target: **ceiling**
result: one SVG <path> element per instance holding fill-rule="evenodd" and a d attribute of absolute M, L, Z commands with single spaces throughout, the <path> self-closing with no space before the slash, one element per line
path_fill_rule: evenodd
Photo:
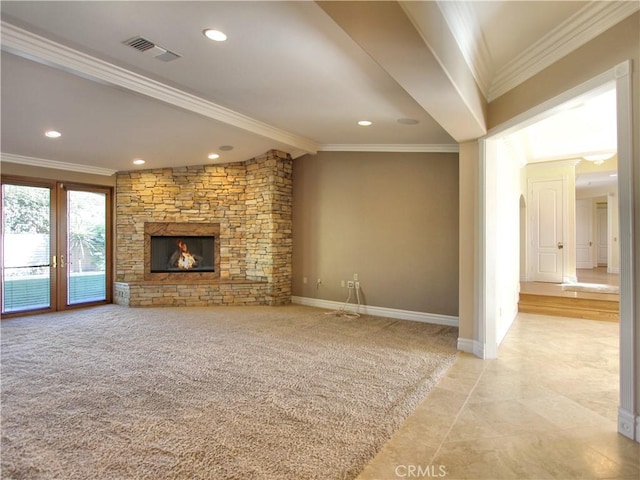
<path fill-rule="evenodd" d="M 554 1 L 550 2 L 493 1 L 489 2 L 322 2 L 300 1 L 216 2 L 2 1 L 2 138 L 2 160 L 107 174 L 115 171 L 246 160 L 274 148 L 298 155 L 320 151 L 387 151 L 456 152 L 460 143 L 486 134 L 486 104 L 639 9 L 637 2 Z M 122 43 L 138 35 L 181 57 L 166 63 Z M 212 42 L 201 33 L 207 28 L 222 30 L 229 38 L 224 42 Z M 52 129 L 62 132 L 61 138 L 47 139 L 43 132 Z M 141 168 L 131 164 L 136 157 L 147 161 Z M 358 126 L 358 120 L 371 120 L 372 126 Z M 209 153 L 221 155 L 216 161 L 207 159 Z M 539 58 L 535 66 L 526 59 Z"/>

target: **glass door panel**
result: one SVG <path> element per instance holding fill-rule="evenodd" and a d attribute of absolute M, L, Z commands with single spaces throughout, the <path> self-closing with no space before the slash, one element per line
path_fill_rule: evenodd
<path fill-rule="evenodd" d="M 82 303 L 102 301 L 107 300 L 107 282 L 106 273 L 107 255 L 106 232 L 106 216 L 107 194 L 98 192 L 75 190 L 67 190 L 67 212 L 66 247 L 65 265 L 59 265 L 66 268 L 67 300 L 67 305 L 74 305 Z"/>
<path fill-rule="evenodd" d="M 2 184 L 2 313 L 8 313 L 51 308 L 52 290 L 52 260 L 52 231 L 51 218 L 52 192 L 50 187 Z"/>
<path fill-rule="evenodd" d="M 111 258 L 111 188 L 15 177 L 2 177 L 1 198 L 2 233 L 0 244 L 0 264 L 1 268 L 0 295 L 2 315 L 16 315 L 46 310 L 61 310 L 81 305 L 111 302 Z"/>

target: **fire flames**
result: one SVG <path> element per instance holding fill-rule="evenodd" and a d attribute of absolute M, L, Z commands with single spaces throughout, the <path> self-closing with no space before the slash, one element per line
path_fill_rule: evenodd
<path fill-rule="evenodd" d="M 180 249 L 180 255 L 177 264 L 178 268 L 185 270 L 188 270 L 194 268 L 196 264 L 196 259 L 188 250 L 186 243 L 182 241 L 178 241 L 178 246 Z"/>

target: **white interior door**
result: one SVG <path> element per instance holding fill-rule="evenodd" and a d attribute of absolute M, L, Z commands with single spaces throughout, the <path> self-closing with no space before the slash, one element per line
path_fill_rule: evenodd
<path fill-rule="evenodd" d="M 592 206 L 593 204 L 591 199 L 581 199 L 576 201 L 576 268 L 581 269 L 589 269 L 593 268 L 592 254 L 593 236 Z"/>
<path fill-rule="evenodd" d="M 608 262 L 608 214 L 606 205 L 602 206 L 598 206 L 597 211 L 598 232 L 597 247 L 597 261 L 599 266 L 607 266 Z"/>
<path fill-rule="evenodd" d="M 533 281 L 561 283 L 563 279 L 564 249 L 564 182 L 561 178 L 557 180 L 532 180 L 530 189 L 531 201 L 531 247 L 532 257 L 531 268 Z"/>

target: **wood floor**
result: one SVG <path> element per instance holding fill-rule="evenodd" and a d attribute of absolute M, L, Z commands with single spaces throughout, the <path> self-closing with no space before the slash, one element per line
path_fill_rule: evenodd
<path fill-rule="evenodd" d="M 537 282 L 521 282 L 519 306 L 519 312 L 608 321 L 619 322 L 619 295 L 610 293 L 596 293 L 567 291 L 562 288 L 561 284 L 557 284 Z M 577 270 L 578 282 L 583 283 L 592 283 L 619 286 L 619 275 L 606 273 L 606 267 L 599 267 L 594 269 L 586 270 L 581 269 Z"/>

